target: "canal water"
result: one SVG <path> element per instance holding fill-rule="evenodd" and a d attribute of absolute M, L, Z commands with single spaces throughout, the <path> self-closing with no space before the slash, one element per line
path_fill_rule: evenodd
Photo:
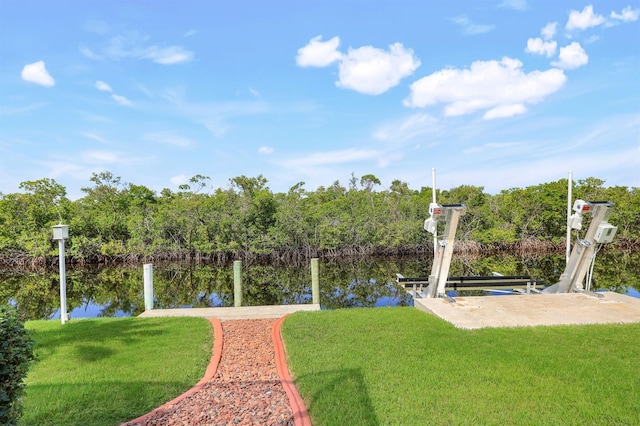
<path fill-rule="evenodd" d="M 406 257 L 391 259 L 386 258 L 351 261 L 320 261 L 320 296 L 322 309 L 413 305 L 412 297 L 395 283 L 396 272 L 408 277 L 430 275 L 431 258 Z M 144 311 L 143 264 L 134 266 L 79 268 L 71 266 L 67 267 L 67 304 L 70 319 L 101 317 L 135 316 Z M 154 308 L 233 307 L 233 264 L 223 266 L 203 264 L 154 264 Z M 245 265 L 242 270 L 243 292 L 243 306 L 311 303 L 311 278 L 310 265 Z M 16 306 L 29 319 L 59 319 L 59 306 L 60 302 L 58 269 L 23 272 L 0 271 L 0 301 Z M 472 257 L 454 256 L 449 276 L 487 276 L 495 272 L 505 275 L 527 275 L 547 285 L 555 283 L 564 269 L 565 259 L 560 255 L 501 255 L 503 256 Z M 604 289 L 640 297 L 640 253 L 624 252 L 607 252 L 597 255 L 591 286 L 594 290 Z"/>

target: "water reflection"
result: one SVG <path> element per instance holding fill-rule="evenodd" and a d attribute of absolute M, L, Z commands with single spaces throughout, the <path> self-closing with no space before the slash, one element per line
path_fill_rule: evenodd
<path fill-rule="evenodd" d="M 349 262 L 320 262 L 321 306 L 326 309 L 383 306 L 412 305 L 412 300 L 409 294 L 395 284 L 395 274 L 399 272 L 406 276 L 429 276 L 432 259 L 412 257 L 396 259 L 372 259 Z M 143 271 L 141 265 L 137 267 L 67 268 L 67 301 L 71 318 L 136 316 L 144 310 Z M 154 265 L 155 308 L 214 307 L 233 306 L 233 265 L 223 266 L 182 264 Z M 243 270 L 243 306 L 311 303 L 311 275 L 309 265 L 298 266 L 244 265 Z M 59 319 L 59 285 L 57 269 L 37 272 L 0 272 L 0 300 L 14 304 L 29 319 Z M 564 268 L 564 256 L 528 256 L 505 255 L 479 258 L 454 256 L 449 275 L 490 275 L 493 271 L 506 275 L 528 275 L 549 285 L 557 281 Z M 606 252 L 599 255 L 595 265 L 592 289 L 606 289 L 639 297 L 640 253 L 620 252 Z"/>

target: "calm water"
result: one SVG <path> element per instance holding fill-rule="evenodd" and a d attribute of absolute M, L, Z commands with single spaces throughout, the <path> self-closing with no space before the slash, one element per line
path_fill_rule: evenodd
<path fill-rule="evenodd" d="M 412 305 L 413 301 L 409 294 L 395 284 L 395 273 L 401 273 L 406 276 L 429 276 L 431 265 L 431 258 L 403 258 L 399 259 L 374 259 L 349 262 L 320 262 L 321 306 L 326 309 L 384 306 Z M 144 311 L 143 268 L 139 267 L 67 268 L 67 301 L 70 318 L 108 317 L 137 315 Z M 231 264 L 226 266 L 183 264 L 154 264 L 155 308 L 223 307 L 233 305 L 233 268 Z M 311 303 L 311 278 L 309 265 L 283 266 L 243 265 L 243 306 Z M 29 319 L 59 319 L 59 277 L 56 269 L 48 271 L 17 273 L 0 272 L 0 300 L 17 306 Z M 494 271 L 506 275 L 528 275 L 549 285 L 555 283 L 564 269 L 564 256 L 516 256 L 511 255 L 477 258 L 454 257 L 449 275 L 489 275 Z M 640 297 L 640 253 L 610 252 L 597 255 L 591 289 L 605 289 Z"/>

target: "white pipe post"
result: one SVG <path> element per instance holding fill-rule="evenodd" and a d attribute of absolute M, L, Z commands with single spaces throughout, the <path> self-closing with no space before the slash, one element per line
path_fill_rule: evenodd
<path fill-rule="evenodd" d="M 435 205 L 436 201 L 436 169 L 432 167 L 432 201 Z M 433 234 L 433 252 L 434 260 L 433 258 L 434 263 L 436 261 L 437 253 L 437 244 L 438 240 L 437 233 L 437 225 L 436 223 L 436 228 Z"/>
<path fill-rule="evenodd" d="M 312 304 L 320 304 L 319 280 L 319 262 L 318 258 L 312 258 L 311 261 L 312 288 Z"/>
<path fill-rule="evenodd" d="M 58 239 L 59 249 L 59 264 L 60 286 L 60 295 L 61 305 L 60 312 L 61 324 L 65 324 L 68 318 L 67 310 L 66 287 L 65 248 L 65 242 L 64 238 Z"/>
<path fill-rule="evenodd" d="M 153 274 L 153 264 L 143 264 L 143 270 L 144 292 L 145 310 L 152 310 L 154 305 Z"/>
<path fill-rule="evenodd" d="M 238 260 L 239 261 L 234 261 L 233 265 L 234 279 L 234 307 L 242 307 L 242 275 L 241 277 L 242 262 Z"/>
<path fill-rule="evenodd" d="M 567 209 L 567 218 L 566 241 L 566 264 L 570 263 L 569 262 L 571 250 L 571 230 L 570 221 L 572 205 L 572 178 L 573 174 L 572 171 L 569 171 L 568 180 L 568 186 Z"/>
<path fill-rule="evenodd" d="M 68 226 L 61 223 L 60 224 L 53 226 L 53 239 L 58 241 L 59 249 L 59 264 L 60 286 L 60 315 L 61 323 L 64 324 L 68 319 L 67 309 L 66 288 L 65 252 L 65 244 L 64 240 L 69 237 Z"/>

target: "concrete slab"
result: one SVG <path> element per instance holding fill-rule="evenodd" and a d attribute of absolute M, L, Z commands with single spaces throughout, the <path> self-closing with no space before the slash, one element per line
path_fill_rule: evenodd
<path fill-rule="evenodd" d="M 414 307 L 439 317 L 461 329 L 474 329 L 492 327 L 515 327 L 549 325 L 567 325 L 621 323 L 633 323 L 640 322 L 640 299 L 611 292 L 602 292 L 603 298 L 578 293 L 464 297 L 455 298 L 456 302 L 452 303 L 440 298 L 414 299 Z"/>
<path fill-rule="evenodd" d="M 320 310 L 320 304 L 298 304 L 296 305 L 258 306 L 228 307 L 208 308 L 189 308 L 167 309 L 160 309 L 148 310 L 139 315 L 139 317 L 164 317 L 187 316 L 209 318 L 215 318 L 221 321 L 227 320 L 250 319 L 276 319 L 288 314 L 299 311 L 315 311 Z"/>

